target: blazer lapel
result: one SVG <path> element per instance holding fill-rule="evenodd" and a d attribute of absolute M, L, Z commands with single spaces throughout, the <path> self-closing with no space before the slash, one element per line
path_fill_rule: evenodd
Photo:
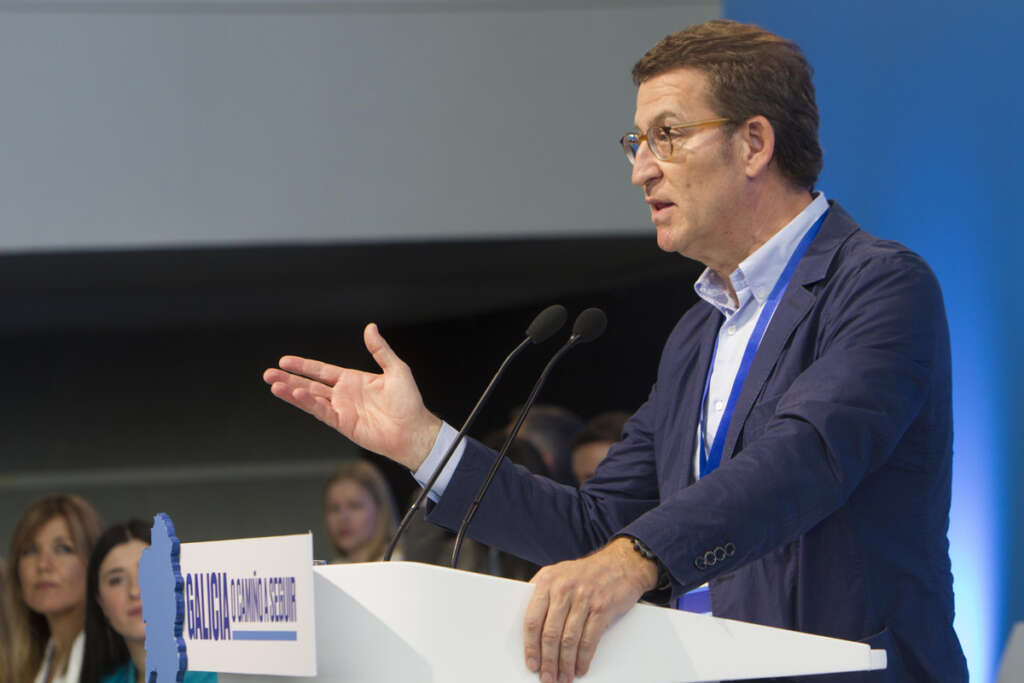
<path fill-rule="evenodd" d="M 830 209 L 818 234 L 801 260 L 771 320 L 757 351 L 735 407 L 723 450 L 722 461 L 735 456 L 734 450 L 743 425 L 779 359 L 783 348 L 800 322 L 804 319 L 816 301 L 816 297 L 806 286 L 822 280 L 826 276 L 828 268 L 840 246 L 858 229 L 857 225 L 838 203 L 830 202 Z"/>

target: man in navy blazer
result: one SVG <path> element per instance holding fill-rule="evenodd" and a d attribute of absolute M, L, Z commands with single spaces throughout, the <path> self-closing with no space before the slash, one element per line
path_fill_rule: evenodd
<path fill-rule="evenodd" d="M 818 117 L 809 67 L 796 45 L 756 27 L 716 20 L 666 37 L 635 65 L 637 131 L 622 138 L 635 184 L 643 189 L 661 248 L 697 259 L 708 266 L 697 287 L 704 301 L 685 313 L 665 345 L 654 387 L 592 479 L 577 491 L 504 464 L 474 521 L 473 536 L 542 565 L 524 623 L 526 665 L 548 682 L 585 674 L 603 631 L 644 594 L 673 598 L 709 580 L 714 615 L 866 642 L 889 653 L 886 671 L 825 677 L 830 681 L 966 681 L 966 666 L 953 626 L 953 597 L 947 538 L 952 460 L 951 380 L 948 331 L 939 284 L 923 260 L 903 246 L 872 237 L 813 187 L 822 163 L 817 138 Z M 388 347 L 374 325 L 367 326 L 365 343 L 384 372 L 375 376 L 290 356 L 265 374 L 274 394 L 314 415 L 361 445 L 406 465 L 422 480 L 451 441 L 452 430 L 425 409 L 409 369 Z M 442 480 L 430 520 L 454 529 L 494 459 L 494 453 L 470 439 Z"/>

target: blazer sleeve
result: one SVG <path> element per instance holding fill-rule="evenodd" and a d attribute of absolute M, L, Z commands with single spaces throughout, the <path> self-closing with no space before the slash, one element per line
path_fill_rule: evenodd
<path fill-rule="evenodd" d="M 658 504 L 658 485 L 652 444 L 654 409 L 649 399 L 627 422 L 622 437 L 598 468 L 593 481 L 581 489 L 559 484 L 506 461 L 502 464 L 469 529 L 468 536 L 540 565 L 581 557 L 599 547 L 625 526 Z M 457 528 L 496 457 L 493 451 L 470 439 L 462 459 L 443 495 L 426 516 L 429 521 L 453 530 Z"/>

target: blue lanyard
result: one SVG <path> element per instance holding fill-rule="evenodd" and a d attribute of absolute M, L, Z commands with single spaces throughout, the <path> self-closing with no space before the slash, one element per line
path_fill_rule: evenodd
<path fill-rule="evenodd" d="M 817 234 L 824 219 L 827 214 L 827 210 L 812 226 L 804 236 L 793 253 L 765 303 L 742 357 L 727 403 L 710 449 L 706 446 L 706 429 L 705 406 L 711 378 L 717 353 L 718 338 L 716 334 L 715 345 L 703 392 L 699 421 L 699 454 L 700 474 L 702 478 L 716 469 L 720 463 L 725 440 L 738 398 L 758 348 L 768 325 L 791 279 L 796 267 Z"/>

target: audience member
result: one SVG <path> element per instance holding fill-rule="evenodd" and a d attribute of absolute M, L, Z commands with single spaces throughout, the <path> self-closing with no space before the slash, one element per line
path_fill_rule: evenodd
<path fill-rule="evenodd" d="M 145 629 L 138 577 L 139 560 L 143 550 L 150 545 L 150 527 L 142 521 L 131 520 L 111 527 L 99 537 L 89 560 L 87 571 L 86 646 L 80 683 L 145 683 Z M 187 671 L 184 678 L 185 683 L 215 683 L 218 677 L 213 673 Z"/>
<path fill-rule="evenodd" d="M 540 453 L 549 473 L 549 477 L 560 483 L 576 486 L 572 470 L 571 445 L 575 436 L 583 428 L 583 421 L 571 411 L 559 406 L 547 404 L 536 404 L 531 410 L 521 427 L 518 438 L 526 441 L 535 447 Z M 519 412 L 518 408 L 512 415 L 513 422 Z"/>
<path fill-rule="evenodd" d="M 11 665 L 14 683 L 78 683 L 85 643 L 84 628 L 86 605 L 86 567 L 89 555 L 102 528 L 102 521 L 94 509 L 83 499 L 75 495 L 59 494 L 45 497 L 31 504 L 21 516 L 14 529 L 9 552 L 12 573 L 8 586 L 8 602 L 11 614 Z"/>
<path fill-rule="evenodd" d="M 453 532 L 425 521 L 422 507 L 410 522 L 403 539 L 406 559 L 442 566 L 449 566 L 456 536 Z M 523 580 L 529 579 L 537 570 L 536 566 L 524 560 L 481 544 L 467 537 L 463 541 L 458 568 L 470 571 Z M 517 438 L 511 443 L 507 456 L 509 461 L 522 466 L 534 473 L 549 477 L 549 471 L 538 449 L 527 441 Z M 502 428 L 488 433 L 481 441 L 496 450 L 500 450 L 507 436 L 507 429 Z M 412 497 L 410 503 L 420 494 L 417 490 Z"/>
<path fill-rule="evenodd" d="M 391 537 L 396 529 L 397 510 L 391 490 L 384 476 L 376 466 L 366 460 L 352 459 L 342 464 L 325 484 L 323 496 L 323 514 L 329 540 L 335 555 L 334 561 L 339 563 L 377 561 L 382 559 Z M 397 551 L 392 559 L 402 559 Z"/>
<path fill-rule="evenodd" d="M 403 559 L 446 567 L 450 565 L 451 556 L 454 544 L 455 534 L 439 526 L 425 522 L 425 505 L 420 508 L 409 522 L 399 547 L 404 551 Z M 498 574 L 497 567 L 491 565 L 488 547 L 466 537 L 461 551 L 458 568 L 479 573 Z M 418 489 L 410 496 L 409 505 L 419 496 Z"/>
<path fill-rule="evenodd" d="M 5 558 L 0 558 L 0 681 L 11 681 L 13 677 L 11 667 L 9 611 L 7 604 L 7 566 Z"/>
<path fill-rule="evenodd" d="M 539 569 L 538 565 L 511 554 L 503 552 L 494 547 L 488 547 L 489 573 L 506 578 L 524 581 L 529 581 Z M 552 478 L 552 473 L 541 451 L 530 441 L 517 436 L 510 446 L 507 455 L 509 461 L 523 467 L 534 474 Z M 546 423 L 550 416 L 563 410 L 553 406 L 541 406 L 543 412 L 548 412 L 541 420 L 538 433 L 542 433 L 558 420 L 564 425 L 569 424 L 569 420 L 561 418 L 571 415 L 566 410 L 562 416 Z M 482 441 L 496 452 L 503 446 L 506 434 L 503 429 L 501 434 L 492 434 Z M 475 542 L 467 537 L 465 543 Z M 530 421 L 529 415 L 523 426 Z M 556 444 L 555 448 L 562 447 Z"/>
<path fill-rule="evenodd" d="M 581 432 L 574 439 L 572 447 L 572 463 L 574 475 L 577 481 L 581 485 L 592 476 L 598 465 L 606 456 L 611 446 L 618 442 L 625 424 L 631 414 L 623 411 L 612 411 L 600 414 L 588 421 Z"/>
<path fill-rule="evenodd" d="M 506 456 L 510 462 L 522 466 L 534 474 L 552 478 L 552 473 L 540 449 L 532 442 L 517 436 L 510 446 Z M 497 451 L 502 447 L 507 436 L 506 430 L 499 430 L 481 441 Z"/>

